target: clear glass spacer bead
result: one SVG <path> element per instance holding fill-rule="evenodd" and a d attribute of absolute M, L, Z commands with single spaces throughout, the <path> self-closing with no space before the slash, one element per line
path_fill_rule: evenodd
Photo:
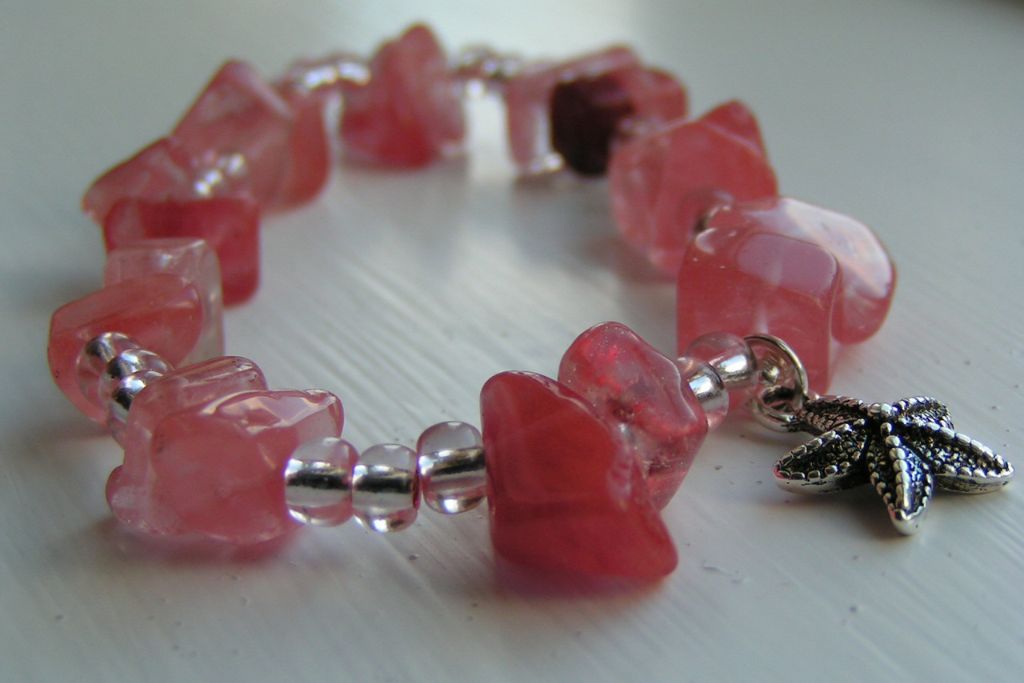
<path fill-rule="evenodd" d="M 348 442 L 338 438 L 331 437 L 301 444 L 295 449 L 284 470 L 286 504 L 291 517 L 300 523 L 317 526 L 333 526 L 342 524 L 352 516 L 353 510 L 352 496 L 353 470 L 358 460 L 358 451 Z"/>
<path fill-rule="evenodd" d="M 423 432 L 418 441 L 417 448 L 420 482 L 423 500 L 434 510 L 447 514 L 461 513 L 476 507 L 486 496 L 486 472 L 483 445 L 480 433 L 474 426 L 463 422 L 443 422 L 430 427 Z"/>
<path fill-rule="evenodd" d="M 82 394 L 96 406 L 105 407 L 109 393 L 105 393 L 104 381 L 109 363 L 122 352 L 139 349 L 139 344 L 133 339 L 119 332 L 106 332 L 91 339 L 84 344 L 76 360 L 76 378 Z"/>
<path fill-rule="evenodd" d="M 398 444 L 379 444 L 366 449 L 360 456 L 353 470 L 352 487 L 352 499 L 354 514 L 361 525 L 378 532 L 390 532 L 406 528 L 414 522 L 417 515 L 420 495 L 416 453 L 411 449 Z"/>

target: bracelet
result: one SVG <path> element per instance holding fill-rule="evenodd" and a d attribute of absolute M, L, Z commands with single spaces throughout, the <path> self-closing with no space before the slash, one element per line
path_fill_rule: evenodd
<path fill-rule="evenodd" d="M 83 210 L 102 226 L 108 252 L 104 288 L 57 309 L 51 322 L 48 356 L 54 381 L 78 409 L 109 429 L 126 454 L 107 482 L 107 498 L 115 518 L 131 529 L 160 536 L 194 536 L 239 544 L 265 542 L 305 525 L 335 526 L 353 517 L 375 532 L 405 529 L 416 519 L 421 498 L 433 510 L 453 515 L 488 502 L 492 541 L 499 557 L 528 568 L 648 580 L 671 573 L 678 555 L 658 512 L 677 491 L 707 432 L 747 402 L 753 418 L 771 429 L 808 432 L 814 437 L 776 462 L 775 478 L 784 487 L 815 493 L 868 483 L 880 494 L 898 531 L 915 532 L 935 488 L 977 493 L 999 489 L 1013 477 L 1013 466 L 986 447 L 955 431 L 945 406 L 927 396 L 869 405 L 850 398 L 825 396 L 837 346 L 862 342 L 877 331 L 887 314 L 896 276 L 883 246 L 866 226 L 850 218 L 779 194 L 756 119 L 743 103 L 730 102 L 688 119 L 686 91 L 674 77 L 644 65 L 630 48 L 617 46 L 564 62 L 531 62 L 483 48 L 467 49 L 450 64 L 430 29 L 418 24 L 380 48 L 369 62 L 347 52 L 299 63 L 270 83 L 241 61 L 224 64 L 171 133 L 99 177 L 84 195 Z M 342 438 L 342 401 L 325 391 L 269 390 L 257 364 L 224 354 L 221 306 L 242 303 L 257 289 L 260 215 L 313 200 L 329 176 L 334 129 L 347 156 L 380 165 L 414 169 L 458 152 L 465 132 L 461 97 L 476 94 L 501 96 L 506 104 L 512 161 L 527 176 L 567 169 L 582 176 L 608 175 L 614 218 L 624 240 L 678 284 L 678 357 L 666 357 L 621 323 L 601 323 L 582 333 L 565 352 L 556 379 L 528 372 L 502 372 L 481 389 L 481 430 L 460 421 L 427 427 L 414 448 L 382 443 L 360 451 Z M 340 123 L 329 120 L 340 104 Z"/>

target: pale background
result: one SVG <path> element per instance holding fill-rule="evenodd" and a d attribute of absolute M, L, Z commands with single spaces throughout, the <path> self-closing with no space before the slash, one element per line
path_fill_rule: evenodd
<path fill-rule="evenodd" d="M 688 83 L 695 111 L 738 95 L 758 112 L 784 192 L 857 216 L 877 229 L 898 263 L 901 279 L 892 313 L 881 334 L 843 359 L 833 389 L 876 401 L 926 392 L 948 400 L 959 427 L 1022 464 L 1021 260 L 1024 254 L 1021 202 L 1024 185 L 1024 8 L 1019 2 L 891 0 L 747 2 L 289 2 L 253 0 L 142 3 L 4 1 L 0 27 L 0 162 L 2 413 L 0 420 L 0 679 L 5 681 L 290 680 L 375 681 L 1014 680 L 1024 667 L 1024 497 L 1019 486 L 989 497 L 938 495 L 922 534 L 910 540 L 893 535 L 881 504 L 867 491 L 811 501 L 785 494 L 769 481 L 772 459 L 794 443 L 739 422 L 710 437 L 665 518 L 682 555 L 678 571 L 649 591 L 597 595 L 497 581 L 482 510 L 452 521 L 427 512 L 410 532 L 381 538 L 357 527 L 309 531 L 275 555 L 250 560 L 170 553 L 138 543 L 111 523 L 102 497 L 106 474 L 119 460 L 118 448 L 72 409 L 49 381 L 43 350 L 51 310 L 97 286 L 103 257 L 98 231 L 77 210 L 79 195 L 97 173 L 167 130 L 221 60 L 237 55 L 274 74 L 294 58 L 344 47 L 365 51 L 418 17 L 431 21 L 449 48 L 481 41 L 531 54 L 563 55 L 623 40 Z M 484 104 L 474 110 L 468 160 L 409 174 L 343 169 L 315 204 L 265 221 L 264 285 L 254 301 L 227 314 L 228 349 L 259 361 L 275 387 L 326 387 L 346 401 L 347 435 L 360 447 L 390 439 L 411 444 L 424 426 L 443 419 L 478 420 L 477 388 L 503 368 L 552 372 L 572 336 L 598 320 L 621 319 L 666 351 L 673 348 L 673 296 L 614 237 L 603 183 L 516 184 L 504 150 L 500 109 Z"/>

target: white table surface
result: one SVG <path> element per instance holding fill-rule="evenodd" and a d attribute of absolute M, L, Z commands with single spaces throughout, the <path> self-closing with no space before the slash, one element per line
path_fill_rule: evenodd
<path fill-rule="evenodd" d="M 0 26 L 0 206 L 2 242 L 0 453 L 0 677 L 3 681 L 294 680 L 398 681 L 1016 680 L 1024 666 L 1024 496 L 1019 487 L 983 497 L 937 496 L 922 534 L 908 540 L 893 534 L 880 503 L 866 490 L 824 499 L 796 498 L 771 484 L 772 460 L 798 439 L 777 437 L 741 421 L 711 435 L 664 518 L 680 549 L 680 566 L 665 582 L 644 591 L 598 594 L 504 582 L 496 578 L 483 510 L 452 520 L 425 511 L 413 530 L 381 538 L 357 526 L 303 532 L 292 544 L 262 558 L 175 552 L 126 536 L 110 519 L 103 496 L 105 477 L 121 456 L 115 444 L 74 411 L 51 383 L 45 361 L 46 328 L 53 308 L 98 286 L 103 256 L 98 230 L 78 212 L 79 195 L 97 173 L 165 132 L 221 60 L 236 55 L 273 74 L 292 59 L 345 47 L 365 51 L 418 17 L 431 22 L 449 47 L 481 41 L 535 55 L 563 55 L 621 40 L 686 80 L 695 112 L 738 95 L 758 112 L 784 192 L 854 215 L 876 228 L 899 266 L 900 282 L 891 316 L 880 334 L 844 357 L 832 389 L 876 401 L 925 392 L 946 399 L 962 429 L 1022 464 L 1021 264 L 1024 254 L 1024 5 L 1018 2 L 897 0 L 744 2 L 285 2 L 262 0 L 85 3 L 6 1 Z M 348 437 L 361 447 L 381 441 L 413 442 L 423 426 L 445 419 L 478 420 L 478 387 L 503 368 L 554 373 L 559 356 L 577 332 L 600 320 L 621 319 L 666 351 L 674 348 L 673 293 L 616 239 L 602 182 L 516 183 L 505 152 L 500 108 L 475 103 L 468 158 L 412 174 L 342 167 L 315 204 L 265 220 L 264 284 L 252 303 L 227 312 L 228 350 L 257 360 L 274 386 L 329 388 L 346 402 Z"/>

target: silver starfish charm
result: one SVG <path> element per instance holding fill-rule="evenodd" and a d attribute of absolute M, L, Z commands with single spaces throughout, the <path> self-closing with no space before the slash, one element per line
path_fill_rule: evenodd
<path fill-rule="evenodd" d="M 911 534 L 917 530 L 935 487 L 965 493 L 988 493 L 1004 486 L 1014 477 L 1012 465 L 983 444 L 955 431 L 946 407 L 937 400 L 927 397 L 906 398 L 894 404 L 878 403 L 867 405 L 857 399 L 828 396 L 807 400 L 795 414 L 789 429 L 817 434 L 816 438 L 792 451 L 776 463 L 774 471 L 777 482 L 784 488 L 806 492 L 827 492 L 869 483 L 885 501 L 892 522 L 901 533 Z"/>

